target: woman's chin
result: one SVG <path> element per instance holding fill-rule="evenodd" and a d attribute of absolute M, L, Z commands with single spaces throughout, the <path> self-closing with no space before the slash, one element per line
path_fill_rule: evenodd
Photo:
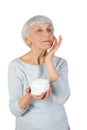
<path fill-rule="evenodd" d="M 49 49 L 53 46 L 50 44 L 48 45 L 46 45 L 42 48 L 47 49 Z"/>
<path fill-rule="evenodd" d="M 51 48 L 51 47 L 52 46 L 48 47 L 45 47 L 42 49 L 47 50 Z"/>

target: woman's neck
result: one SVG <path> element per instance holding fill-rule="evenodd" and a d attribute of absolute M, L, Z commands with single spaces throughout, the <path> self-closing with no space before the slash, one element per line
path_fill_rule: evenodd
<path fill-rule="evenodd" d="M 33 64 L 43 64 L 45 59 L 45 57 L 47 53 L 47 51 L 46 50 L 40 51 L 35 51 L 37 50 L 33 51 L 32 50 L 28 52 L 28 53 L 21 57 L 21 59 L 28 63 Z"/>

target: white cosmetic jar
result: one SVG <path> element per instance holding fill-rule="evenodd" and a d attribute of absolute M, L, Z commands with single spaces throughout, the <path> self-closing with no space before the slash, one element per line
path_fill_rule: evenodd
<path fill-rule="evenodd" d="M 37 79 L 33 81 L 32 81 L 30 85 L 31 91 L 31 93 L 35 95 L 39 95 L 47 90 L 48 90 L 50 85 L 48 80 L 44 79 Z"/>

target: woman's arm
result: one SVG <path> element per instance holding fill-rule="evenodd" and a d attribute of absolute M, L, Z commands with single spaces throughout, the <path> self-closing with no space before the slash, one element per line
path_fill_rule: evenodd
<path fill-rule="evenodd" d="M 59 38 L 58 43 L 57 40 L 55 36 L 54 37 L 53 45 L 50 50 L 47 54 L 45 58 L 45 63 L 46 63 L 49 75 L 50 82 L 52 82 L 58 79 L 59 78 L 59 74 L 54 65 L 53 62 L 54 53 L 57 51 L 60 46 L 62 42 L 62 38 L 60 35 Z"/>
<path fill-rule="evenodd" d="M 68 68 L 67 61 L 63 59 L 59 59 L 61 60 L 59 62 L 61 63 L 57 63 L 55 67 L 53 64 L 54 63 L 47 64 L 47 65 L 49 76 L 50 77 L 52 82 L 51 81 L 52 90 L 52 94 L 53 100 L 60 104 L 64 104 L 67 100 L 70 95 L 70 91 L 68 81 Z M 58 65 L 59 64 L 61 65 Z"/>
<path fill-rule="evenodd" d="M 46 63 L 48 71 L 49 78 L 50 82 L 51 83 L 58 79 L 59 78 L 59 74 L 55 67 L 53 63 L 53 61 L 47 61 Z"/>
<path fill-rule="evenodd" d="M 31 103 L 31 98 L 27 95 L 25 95 L 27 94 L 23 95 L 23 84 L 22 84 L 20 71 L 19 71 L 17 63 L 14 61 L 12 61 L 9 66 L 8 71 L 8 83 L 9 97 L 9 106 L 12 113 L 16 116 L 21 116 L 29 109 L 30 101 Z"/>
<path fill-rule="evenodd" d="M 21 97 L 18 101 L 18 104 L 21 109 L 25 109 L 30 106 L 31 101 L 32 99 L 30 95 L 29 94 L 25 94 L 25 95 Z"/>
<path fill-rule="evenodd" d="M 62 41 L 62 37 L 60 35 L 59 38 L 58 43 L 57 40 L 54 36 L 54 42 L 53 46 L 49 52 L 46 56 L 45 58 L 45 62 L 47 66 L 49 76 L 50 82 L 52 86 L 53 91 L 51 92 L 53 92 L 52 95 L 54 100 L 60 104 L 66 103 L 65 102 L 68 98 L 70 94 L 70 92 L 68 82 L 68 66 L 66 60 L 60 58 L 60 59 L 56 65 L 55 67 L 53 61 L 54 54 L 58 49 L 60 46 Z M 57 58 L 56 60 L 58 60 Z"/>
<path fill-rule="evenodd" d="M 29 106 L 32 99 L 34 99 L 39 100 L 48 98 L 49 94 L 50 96 L 52 92 L 52 89 L 50 87 L 48 91 L 47 89 L 47 91 L 42 93 L 43 94 L 37 95 L 32 94 L 30 88 L 27 88 L 26 90 L 26 94 L 19 99 L 18 103 L 21 109 L 25 109 Z"/>
<path fill-rule="evenodd" d="M 9 106 L 12 113 L 16 116 L 20 116 L 24 115 L 29 108 L 30 108 L 30 104 L 32 100 L 32 99 L 41 100 L 39 99 L 44 99 L 48 98 L 48 97 L 51 93 L 51 88 L 44 93 L 42 93 L 42 94 L 38 96 L 31 94 L 30 89 L 31 88 L 27 88 L 26 91 L 25 89 L 26 93 L 24 96 L 23 93 L 24 89 L 23 91 L 22 78 L 20 70 L 19 72 L 18 64 L 14 61 L 9 65 L 8 72 L 8 82 L 9 98 Z"/>

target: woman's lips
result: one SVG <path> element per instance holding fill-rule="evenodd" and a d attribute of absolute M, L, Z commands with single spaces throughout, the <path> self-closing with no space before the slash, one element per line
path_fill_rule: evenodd
<path fill-rule="evenodd" d="M 41 41 L 44 42 L 51 42 L 48 40 L 44 40 L 46 41 Z"/>

